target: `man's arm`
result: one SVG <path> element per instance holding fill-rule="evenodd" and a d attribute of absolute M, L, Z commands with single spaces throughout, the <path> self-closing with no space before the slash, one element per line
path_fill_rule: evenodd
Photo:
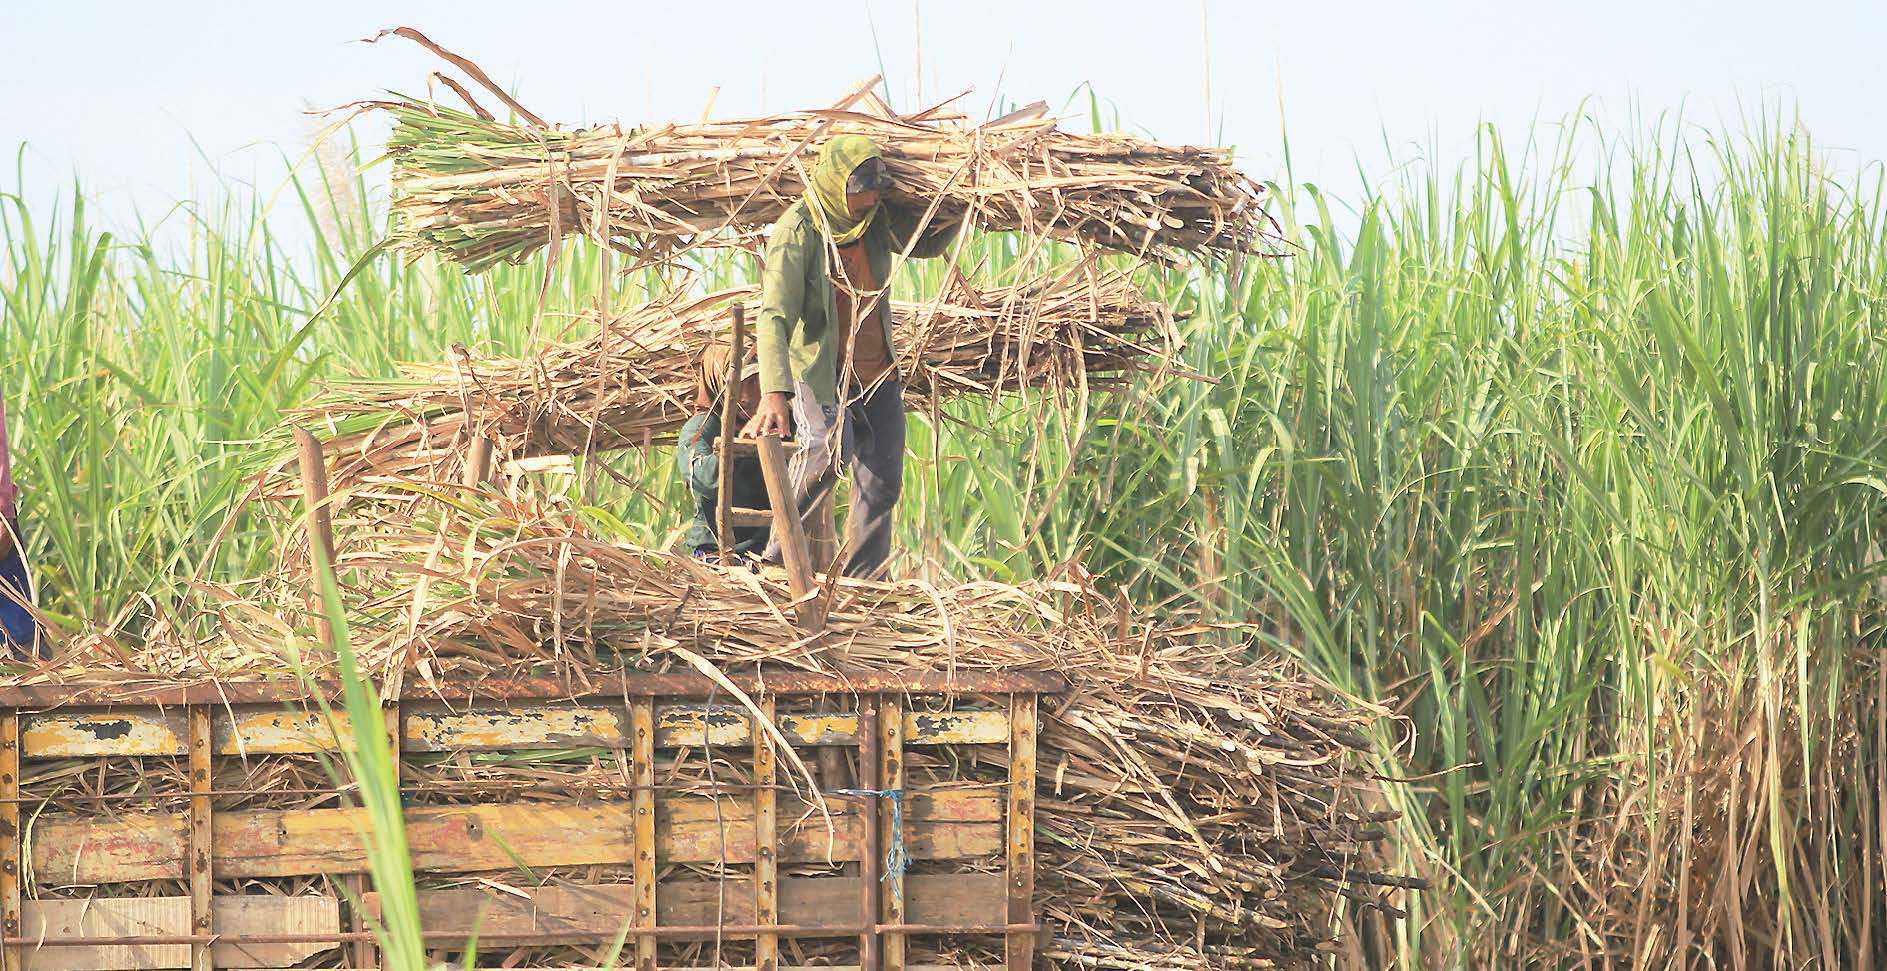
<path fill-rule="evenodd" d="M 705 499 L 711 505 L 718 491 L 719 477 L 719 460 L 714 441 L 705 433 L 708 415 L 697 415 L 685 423 L 678 438 L 677 458 L 683 480 L 697 499 Z"/>
<path fill-rule="evenodd" d="M 910 258 L 930 258 L 946 255 L 962 226 L 962 215 L 946 218 L 942 213 L 934 214 L 920 234 L 918 224 L 928 208 L 908 208 L 887 206 L 887 227 L 890 231 L 894 253 L 903 253 L 908 245 Z"/>
<path fill-rule="evenodd" d="M 781 218 L 769 239 L 762 281 L 762 301 L 755 332 L 762 396 L 761 404 L 742 432 L 749 437 L 767 434 L 788 435 L 792 431 L 788 404 L 793 384 L 788 349 L 791 327 L 801 319 L 804 303 L 806 246 L 801 223 Z"/>
<path fill-rule="evenodd" d="M 788 352 L 789 335 L 792 327 L 800 319 L 803 308 L 806 252 L 796 224 L 776 226 L 768 244 L 762 280 L 762 297 L 759 318 L 754 326 L 762 395 L 792 392 L 792 380 Z"/>

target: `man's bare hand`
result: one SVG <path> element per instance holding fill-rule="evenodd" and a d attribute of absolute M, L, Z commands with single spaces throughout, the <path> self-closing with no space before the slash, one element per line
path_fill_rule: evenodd
<path fill-rule="evenodd" d="M 791 437 L 792 431 L 789 397 L 785 392 L 776 392 L 765 393 L 755 414 L 742 431 L 742 437 L 753 438 L 774 435 L 784 438 Z"/>

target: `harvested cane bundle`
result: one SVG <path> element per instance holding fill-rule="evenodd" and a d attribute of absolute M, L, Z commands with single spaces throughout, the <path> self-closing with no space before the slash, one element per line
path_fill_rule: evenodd
<path fill-rule="evenodd" d="M 1371 785 L 1353 752 L 1380 711 L 1348 704 L 1277 665 L 1252 665 L 1248 646 L 1223 629 L 1153 623 L 1098 592 L 1078 569 L 1030 585 L 837 582 L 823 638 L 811 639 L 793 623 L 783 582 L 600 540 L 577 514 L 539 500 L 460 491 L 448 500 L 416 507 L 416 518 L 381 517 L 339 524 L 356 642 L 366 661 L 388 680 L 559 672 L 575 686 L 593 685 L 620 668 L 835 671 L 839 653 L 855 669 L 1056 670 L 1071 690 L 1042 713 L 1037 825 L 1042 863 L 1038 899 L 1054 935 L 1040 954 L 1049 967 L 1229 968 L 1306 961 L 1331 934 L 1331 906 L 1339 897 L 1396 912 L 1388 888 L 1413 888 L 1420 882 L 1372 870 L 1367 853 L 1386 817 L 1364 809 Z M 301 606 L 306 584 L 294 576 L 228 611 L 224 631 L 252 657 L 312 623 Z M 205 652 L 179 651 L 155 661 L 169 667 Z M 135 665 L 140 659 L 99 655 L 95 665 Z M 195 665 L 168 677 L 213 676 Z"/>
<path fill-rule="evenodd" d="M 1063 131 L 1040 104 L 979 126 L 940 107 L 904 117 L 876 104 L 876 114 L 853 108 L 866 95 L 862 89 L 832 109 L 728 121 L 626 128 L 618 124 L 578 130 L 498 122 L 455 84 L 473 112 L 403 98 L 367 103 L 391 113 L 393 245 L 413 257 L 436 252 L 475 272 L 501 262 L 515 263 L 572 232 L 643 258 L 659 259 L 698 241 L 734 242 L 774 221 L 799 197 L 817 147 L 834 134 L 860 134 L 874 139 L 884 150 L 893 183 L 892 204 L 995 231 L 1018 231 L 1148 256 L 1176 251 L 1272 253 L 1277 236 L 1263 208 L 1263 186 L 1232 167 L 1228 149 L 1164 145 L 1125 134 L 1079 134 Z"/>
<path fill-rule="evenodd" d="M 594 335 L 576 343 L 551 345 L 528 359 L 474 359 L 462 352 L 453 363 L 408 366 L 403 380 L 341 382 L 291 420 L 323 434 L 336 489 L 408 476 L 453 482 L 471 434 L 491 439 L 505 458 L 593 452 L 670 439 L 691 413 L 694 361 L 704 346 L 727 333 L 735 303 L 754 303 L 750 287 L 694 299 L 672 296 L 617 316 L 593 319 Z M 993 396 L 1025 389 L 1062 393 L 1081 385 L 1106 386 L 1138 373 L 1168 369 L 1180 343 L 1170 311 L 1145 299 L 1126 273 L 1070 268 L 1014 287 L 978 289 L 958 279 L 934 300 L 892 305 L 906 396 L 913 405 L 957 395 Z"/>

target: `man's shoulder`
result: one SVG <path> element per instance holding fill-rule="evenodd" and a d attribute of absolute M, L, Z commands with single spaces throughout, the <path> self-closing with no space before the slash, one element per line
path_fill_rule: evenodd
<path fill-rule="evenodd" d="M 711 412 L 701 412 L 691 417 L 682 425 L 678 435 L 678 441 L 684 448 L 693 448 L 698 446 L 703 436 L 703 431 L 708 429 L 708 425 L 716 416 Z"/>
<path fill-rule="evenodd" d="M 811 221 L 807 212 L 804 198 L 794 202 L 775 222 L 772 228 L 772 232 L 776 238 L 787 236 L 796 238 L 802 236 L 812 228 Z"/>

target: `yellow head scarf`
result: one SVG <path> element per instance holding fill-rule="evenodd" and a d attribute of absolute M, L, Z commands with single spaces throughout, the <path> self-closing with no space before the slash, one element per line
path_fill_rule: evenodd
<path fill-rule="evenodd" d="M 854 171 L 868 159 L 883 157 L 881 148 L 868 137 L 860 135 L 837 135 L 822 144 L 805 193 L 810 211 L 820 229 L 838 245 L 848 244 L 862 237 L 869 227 L 878 210 L 877 205 L 859 217 L 853 218 L 847 204 L 846 185 Z"/>

